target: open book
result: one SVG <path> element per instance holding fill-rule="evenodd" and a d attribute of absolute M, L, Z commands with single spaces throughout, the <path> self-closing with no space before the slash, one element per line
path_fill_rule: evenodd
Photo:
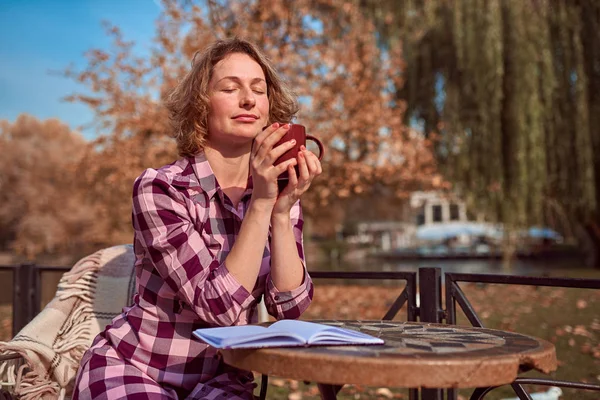
<path fill-rule="evenodd" d="M 192 333 L 197 337 L 208 344 L 218 349 L 239 348 L 289 347 L 319 345 L 365 345 L 384 344 L 384 340 L 360 332 L 327 325 L 297 320 L 280 320 L 267 327 L 255 325 L 250 325 L 197 329 Z"/>

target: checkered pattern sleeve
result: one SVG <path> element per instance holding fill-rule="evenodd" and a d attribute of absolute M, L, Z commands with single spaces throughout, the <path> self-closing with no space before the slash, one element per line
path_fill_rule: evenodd
<path fill-rule="evenodd" d="M 133 197 L 133 223 L 136 237 L 140 244 L 147 249 L 147 254 L 157 272 L 179 300 L 189 305 L 201 319 L 210 324 L 220 326 L 229 326 L 236 322 L 241 312 L 249 307 L 254 298 L 228 271 L 225 266 L 212 256 L 199 232 L 193 223 L 194 219 L 190 214 L 194 209 L 190 204 L 190 199 L 172 186 L 168 178 L 160 171 L 148 169 L 135 181 Z M 139 282 L 142 287 L 150 282 Z"/>
<path fill-rule="evenodd" d="M 307 309 L 311 302 L 313 295 L 313 283 L 306 269 L 303 242 L 303 223 L 302 210 L 300 200 L 292 207 L 291 214 L 291 220 L 296 243 L 297 250 L 304 269 L 304 278 L 302 283 L 298 288 L 285 292 L 280 292 L 273 283 L 270 274 L 267 278 L 267 290 L 265 294 L 265 305 L 269 314 L 278 319 L 296 319 Z"/>

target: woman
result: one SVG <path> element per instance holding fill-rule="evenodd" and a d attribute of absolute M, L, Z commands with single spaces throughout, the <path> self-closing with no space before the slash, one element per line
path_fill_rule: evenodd
<path fill-rule="evenodd" d="M 257 322 L 257 305 L 263 295 L 268 312 L 277 319 L 298 317 L 308 306 L 312 297 L 312 282 L 303 263 L 302 214 L 299 199 L 322 169 L 317 157 L 303 147 L 296 158 L 274 167 L 274 161 L 294 145 L 290 142 L 274 146 L 289 128 L 287 124 L 297 111 L 297 103 L 264 55 L 251 43 L 237 38 L 216 42 L 194 60 L 191 70 L 174 91 L 168 103 L 181 159 L 157 170 L 148 169 L 134 182 L 133 201 L 134 242 L 138 291 L 133 303 L 99 335 L 82 359 L 73 399 L 164 398 L 224 398 L 251 399 L 254 386 L 252 374 L 225 365 L 214 350 L 192 336 L 193 330 L 203 327 L 239 325 Z M 276 177 L 287 169 L 289 184 L 279 193 Z"/>

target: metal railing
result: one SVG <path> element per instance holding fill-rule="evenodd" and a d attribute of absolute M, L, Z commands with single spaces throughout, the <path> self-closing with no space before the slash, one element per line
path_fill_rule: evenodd
<path fill-rule="evenodd" d="M 600 279 L 559 278 L 506 275 L 450 273 L 444 273 L 445 291 L 445 298 L 443 303 L 442 277 L 441 268 L 421 268 L 416 272 L 359 272 L 337 271 L 311 271 L 310 275 L 315 280 L 326 280 L 330 279 L 352 281 L 357 280 L 376 281 L 405 281 L 404 288 L 381 319 L 392 320 L 406 304 L 407 309 L 406 320 L 411 321 L 456 324 L 457 304 L 473 326 L 483 327 L 483 323 L 459 285 L 460 282 L 493 284 L 539 286 L 588 289 L 600 289 Z M 39 313 L 41 304 L 41 290 L 40 285 L 42 272 L 66 272 L 69 267 L 41 266 L 33 264 L 0 266 L 0 271 L 11 270 L 13 275 L 13 336 Z M 532 398 L 527 393 L 520 384 L 548 385 L 600 391 L 600 385 L 535 378 L 518 378 L 512 385 L 518 397 L 525 400 Z M 410 389 L 408 399 L 415 400 L 419 397 L 423 400 L 440 400 L 444 398 L 442 389 Z M 494 388 L 478 388 L 473 393 L 471 399 L 481 399 Z M 456 399 L 458 394 L 454 388 L 447 391 L 447 399 Z M 417 305 L 417 291 L 421 304 Z"/>
<path fill-rule="evenodd" d="M 382 318 L 382 320 L 392 320 L 406 303 L 407 307 L 407 321 L 416 321 L 419 313 L 416 303 L 417 283 L 416 273 L 412 272 L 358 272 L 336 271 L 311 271 L 310 275 L 313 280 L 324 279 L 349 280 L 372 280 L 383 281 L 381 280 L 405 281 L 406 285 L 400 294 L 393 303 Z"/>
<path fill-rule="evenodd" d="M 483 323 L 459 285 L 460 282 L 513 285 L 543 287 L 553 287 L 587 289 L 600 289 L 600 279 L 560 278 L 519 276 L 513 275 L 472 274 L 454 273 L 445 273 L 445 297 L 446 310 L 442 309 L 439 302 L 439 309 L 448 324 L 456 324 L 457 303 L 471 324 L 477 327 L 484 327 Z M 589 384 L 581 382 L 574 382 L 536 378 L 517 378 L 511 385 L 518 397 L 523 400 L 532 400 L 530 396 L 521 385 L 526 384 L 533 384 L 547 386 L 553 386 L 600 391 L 600 385 Z M 470 400 L 480 400 L 495 387 L 475 389 Z M 456 391 L 452 389 L 448 391 L 448 399 L 456 399 Z"/>
<path fill-rule="evenodd" d="M 57 266 L 42 266 L 30 263 L 17 265 L 0 265 L 0 271 L 8 271 L 12 272 L 13 291 L 12 302 L 12 337 L 16 334 L 40 312 L 41 302 L 41 274 L 44 272 L 67 272 L 71 267 Z"/>

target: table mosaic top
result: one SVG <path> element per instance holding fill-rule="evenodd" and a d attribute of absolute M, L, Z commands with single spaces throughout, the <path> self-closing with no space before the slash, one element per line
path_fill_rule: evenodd
<path fill-rule="evenodd" d="M 520 370 L 536 369 L 546 373 L 556 369 L 555 347 L 546 341 L 518 333 L 482 328 L 437 324 L 393 321 L 317 320 L 316 322 L 364 332 L 383 339 L 386 344 L 371 346 L 335 346 L 288 348 L 277 348 L 254 350 L 222 350 L 225 362 L 240 368 L 287 378 L 334 384 L 350 383 L 378 386 L 409 387 L 475 387 L 499 385 L 512 382 Z"/>

